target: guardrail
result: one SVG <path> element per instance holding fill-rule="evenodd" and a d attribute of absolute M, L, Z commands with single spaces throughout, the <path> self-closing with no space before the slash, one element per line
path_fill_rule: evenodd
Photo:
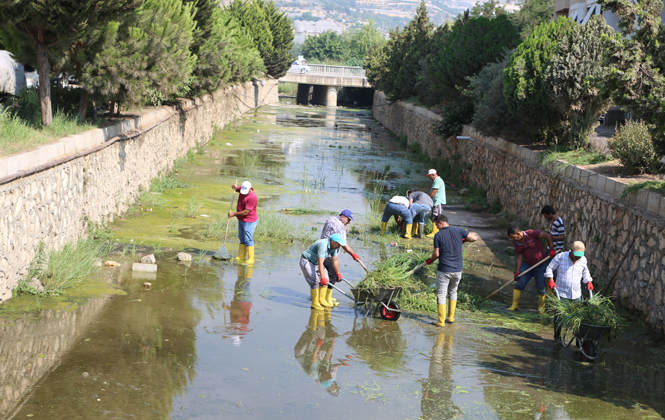
<path fill-rule="evenodd" d="M 341 77 L 345 77 L 366 78 L 365 71 L 362 67 L 354 67 L 336 66 L 324 65 L 312 64 L 307 66 L 311 67 L 310 68 L 310 72 L 307 74 L 312 74 L 328 76 Z M 294 69 L 289 69 L 288 73 L 300 73 L 300 70 Z"/>

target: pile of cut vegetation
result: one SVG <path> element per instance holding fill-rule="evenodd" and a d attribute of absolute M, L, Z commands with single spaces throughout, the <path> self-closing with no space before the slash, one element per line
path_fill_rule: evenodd
<path fill-rule="evenodd" d="M 560 300 L 555 297 L 548 298 L 550 304 L 549 311 L 554 315 L 559 317 L 559 322 L 565 325 L 572 334 L 577 334 L 582 324 L 584 324 L 601 327 L 611 327 L 610 335 L 615 337 L 624 322 L 623 318 L 616 310 L 610 298 L 599 295 L 594 295 L 591 299 L 584 301 L 580 301 Z"/>

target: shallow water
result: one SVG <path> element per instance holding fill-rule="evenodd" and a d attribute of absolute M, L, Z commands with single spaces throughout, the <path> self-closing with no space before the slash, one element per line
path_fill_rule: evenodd
<path fill-rule="evenodd" d="M 581 363 L 577 350 L 553 345 L 550 321 L 526 311 L 519 314 L 457 312 L 457 322 L 440 329 L 429 325 L 429 316 L 405 313 L 396 323 L 365 315 L 335 291 L 341 305 L 326 313 L 310 311 L 308 289 L 297 264 L 300 253 L 310 244 L 256 243 L 257 262 L 253 268 L 211 261 L 204 251 L 215 251 L 221 244 L 221 238 L 205 240 L 201 232 L 210 220 L 229 210 L 229 181 L 250 178 L 255 185 L 262 211 L 301 207 L 338 211 L 349 207 L 359 216 L 368 211 L 367 191 L 371 191 L 378 175 L 391 165 L 387 183 L 394 192 L 406 185 L 430 186 L 423 174 L 426 167 L 401 150 L 399 142 L 361 110 L 324 109 L 281 105 L 263 107 L 219 134 L 197 159 L 180 170 L 178 176 L 193 183 L 193 188 L 164 191 L 161 202 L 152 209 L 137 210 L 137 216 L 114 222 L 115 236 L 122 241 L 175 248 L 157 254 L 159 269 L 155 277 L 129 272 L 129 261 L 117 269 L 103 269 L 99 276 L 119 286 L 127 293 L 91 300 L 69 318 L 75 318 L 93 306 L 95 316 L 76 321 L 45 316 L 21 327 L 46 332 L 54 322 L 67 331 L 43 341 L 34 357 L 45 354 L 51 370 L 22 399 L 14 412 L 0 413 L 14 418 L 69 419 L 260 419 L 264 418 L 517 419 L 661 418 L 665 411 L 665 365 L 661 344 L 646 343 L 649 337 L 638 328 L 629 328 L 621 339 L 607 345 L 596 363 Z M 350 243 L 368 265 L 391 252 L 393 247 L 350 237 Z M 8 381 L 16 371 L 15 354 L 1 354 L 4 373 L 0 377 L 0 395 L 21 387 Z M 326 215 L 288 216 L 292 226 L 306 225 L 317 238 Z M 347 279 L 360 280 L 363 271 L 349 256 L 341 256 L 342 271 Z M 177 213 L 193 196 L 204 202 L 196 218 L 179 217 Z M 176 263 L 175 254 L 185 248 L 195 256 L 191 264 Z M 7 320 L 0 330 L 5 338 L 19 323 Z M 238 241 L 231 236 L 226 246 L 235 256 Z M 486 276 L 479 272 L 473 287 L 486 290 L 477 284 Z M 471 216 L 460 211 L 454 215 L 460 220 Z M 143 287 L 145 280 L 152 283 L 150 290 Z M 453 203 L 460 199 L 449 193 Z"/>

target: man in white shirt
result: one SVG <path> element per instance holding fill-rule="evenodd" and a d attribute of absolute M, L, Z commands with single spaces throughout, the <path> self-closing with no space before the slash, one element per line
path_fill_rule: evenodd
<path fill-rule="evenodd" d="M 593 291 L 594 288 L 587 264 L 587 260 L 584 255 L 585 247 L 583 243 L 579 241 L 575 241 L 572 246 L 570 251 L 558 254 L 549 264 L 546 269 L 545 274 L 547 281 L 547 285 L 549 289 L 557 288 L 561 299 L 576 300 L 580 300 L 582 296 L 581 287 L 581 283 L 586 284 L 589 291 Z M 559 338 L 561 327 L 556 316 L 554 322 L 555 339 Z M 557 270 L 556 282 L 554 281 L 553 274 L 554 270 Z"/>
<path fill-rule="evenodd" d="M 406 229 L 404 238 L 411 239 L 411 235 L 413 219 L 412 215 L 409 209 L 410 205 L 409 199 L 404 196 L 394 196 L 386 205 L 383 212 L 380 235 L 384 234 L 389 220 L 391 216 L 395 216 L 396 222 L 398 217 L 402 219 L 406 224 Z"/>

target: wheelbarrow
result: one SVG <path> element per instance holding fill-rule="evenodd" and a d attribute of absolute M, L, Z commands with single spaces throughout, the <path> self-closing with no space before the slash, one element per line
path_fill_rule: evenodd
<path fill-rule="evenodd" d="M 569 331 L 569 327 L 564 324 L 562 325 L 561 342 L 564 347 L 568 347 L 575 341 L 576 345 L 579 349 L 581 353 L 583 361 L 594 361 L 599 357 L 600 347 L 600 342 L 605 335 L 610 332 L 611 327 L 605 326 L 599 326 L 583 323 L 575 334 Z M 557 298 L 560 299 L 558 289 L 554 288 Z M 569 332 L 571 336 L 569 340 L 567 338 Z M 589 292 L 591 298 L 593 295 L 592 291 Z"/>
<path fill-rule="evenodd" d="M 351 295 L 345 292 L 333 284 L 329 283 L 333 288 L 354 302 L 354 309 L 361 307 L 365 308 L 365 315 L 378 311 L 381 317 L 386 320 L 397 321 L 401 315 L 402 311 L 399 307 L 396 301 L 401 293 L 402 287 L 382 287 L 374 290 L 366 289 L 358 289 L 355 285 L 344 279 L 341 280 L 345 282 L 352 288 L 350 289 Z"/>

